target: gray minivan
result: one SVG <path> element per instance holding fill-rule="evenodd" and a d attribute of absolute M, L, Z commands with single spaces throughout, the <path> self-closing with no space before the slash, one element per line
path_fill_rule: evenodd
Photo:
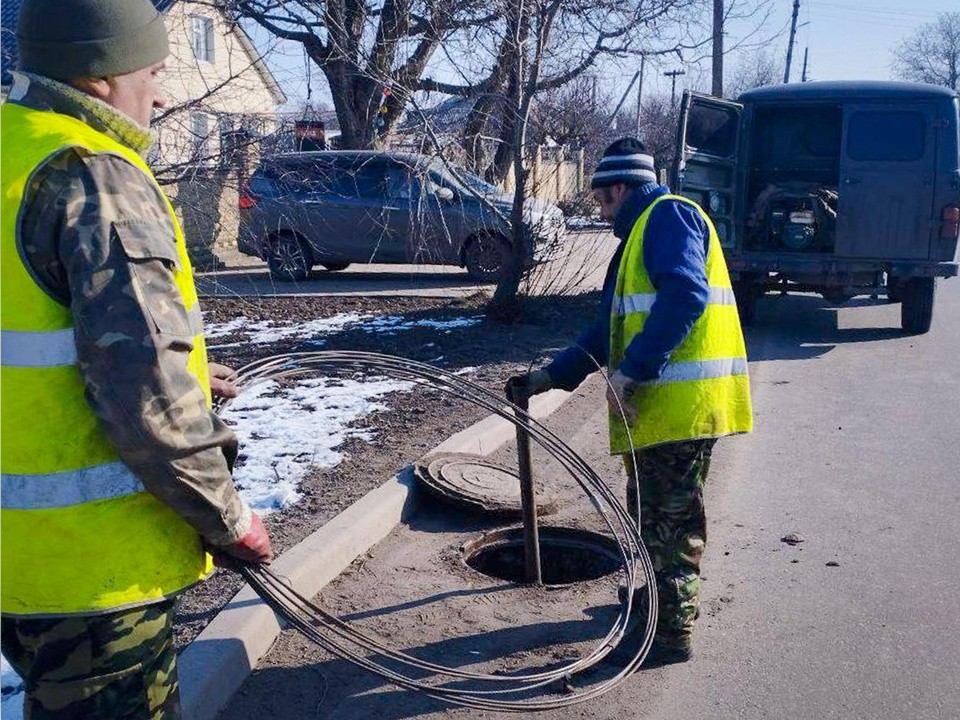
<path fill-rule="evenodd" d="M 685 92 L 681 109 L 673 187 L 699 202 L 711 216 L 720 234 L 744 322 L 750 322 L 757 298 L 769 291 L 819 293 L 837 305 L 857 295 L 886 295 L 890 302 L 902 302 L 901 325 L 909 333 L 927 333 L 931 324 L 937 277 L 956 277 L 960 195 L 958 93 L 945 88 L 914 83 L 845 81 L 790 84 L 759 88 L 744 93 L 736 102 Z"/>
<path fill-rule="evenodd" d="M 340 270 L 355 262 L 446 264 L 464 266 L 473 278 L 495 281 L 500 275 L 503 257 L 512 236 L 510 228 L 512 197 L 467 171 L 452 168 L 438 158 L 425 155 L 368 151 L 323 151 L 285 154 L 264 158 L 241 193 L 238 250 L 267 260 L 272 277 L 286 281 L 304 280 L 316 264 L 330 270 Z M 565 231 L 563 215 L 557 206 L 530 199 L 523 210 L 529 246 L 526 252 L 532 264 L 536 248 L 561 242 Z"/>

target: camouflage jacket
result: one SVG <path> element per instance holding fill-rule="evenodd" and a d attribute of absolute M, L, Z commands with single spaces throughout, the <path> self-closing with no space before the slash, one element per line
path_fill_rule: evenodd
<path fill-rule="evenodd" d="M 169 267 L 161 260 L 146 261 L 152 267 L 134 267 L 128 256 L 144 256 L 129 244 L 150 242 L 147 232 L 121 233 L 117 229 L 133 223 L 173 242 L 174 228 L 159 189 L 137 168 L 117 155 L 89 153 L 79 148 L 67 148 L 52 156 L 34 175 L 24 194 L 18 237 L 21 253 L 39 283 L 53 298 L 70 307 L 74 322 L 78 361 L 92 409 L 122 459 L 153 494 L 192 524 L 212 545 L 227 546 L 249 531 L 252 511 L 238 495 L 230 474 L 237 452 L 237 437 L 207 406 L 199 383 L 185 368 L 192 343 L 170 329 L 189 327 L 187 314 Z M 18 73 L 8 101 L 75 117 L 144 155 L 152 145 L 151 133 L 112 107 L 63 84 L 46 78 Z M 114 342 L 117 337 L 131 338 L 133 342 Z"/>

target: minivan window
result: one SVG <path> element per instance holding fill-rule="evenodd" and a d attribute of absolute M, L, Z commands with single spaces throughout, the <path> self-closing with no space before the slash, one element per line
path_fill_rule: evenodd
<path fill-rule="evenodd" d="M 919 159 L 924 155 L 925 149 L 926 121 L 922 113 L 907 111 L 861 111 L 853 114 L 850 119 L 847 133 L 847 154 L 850 159 L 862 161 L 910 161 Z"/>
<path fill-rule="evenodd" d="M 414 198 L 416 194 L 413 179 L 407 170 L 397 168 L 393 168 L 388 171 L 386 178 L 385 191 L 387 198 L 401 200 L 410 200 Z"/>
<path fill-rule="evenodd" d="M 347 172 L 352 175 L 353 185 L 352 189 L 358 197 L 365 199 L 380 199 L 384 196 L 386 181 L 386 168 L 381 165 L 366 164 Z"/>
<path fill-rule="evenodd" d="M 342 195 L 350 194 L 346 187 L 341 187 L 344 180 L 344 174 L 329 165 L 323 164 L 298 163 L 279 167 L 273 172 L 289 192 L 295 196 Z"/>
<path fill-rule="evenodd" d="M 730 157 L 734 154 L 739 114 L 733 109 L 699 104 L 695 104 L 691 107 L 687 123 L 686 143 L 690 148 L 699 152 L 721 157 Z"/>

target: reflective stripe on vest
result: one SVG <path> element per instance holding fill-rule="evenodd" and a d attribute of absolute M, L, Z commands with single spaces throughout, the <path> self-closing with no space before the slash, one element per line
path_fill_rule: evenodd
<path fill-rule="evenodd" d="M 45 332 L 6 330 L 0 331 L 0 364 L 6 367 L 53 367 L 74 364 L 77 359 L 73 328 Z"/>
<path fill-rule="evenodd" d="M 726 358 L 719 359 L 670 363 L 664 369 L 659 378 L 640 384 L 641 386 L 698 380 L 717 379 L 748 374 L 748 364 L 746 358 Z"/>
<path fill-rule="evenodd" d="M 632 313 L 649 313 L 652 309 L 657 293 L 637 293 L 622 297 L 613 310 L 620 315 L 626 315 Z M 736 305 L 736 300 L 732 288 L 709 287 L 707 305 Z"/>
<path fill-rule="evenodd" d="M 61 508 L 84 503 L 120 497 L 144 491 L 142 483 L 122 461 L 116 461 L 84 469 L 39 475 L 3 474 L 0 489 L 0 499 L 5 509 L 26 510 Z"/>
<path fill-rule="evenodd" d="M 53 367 L 76 364 L 77 358 L 73 327 L 50 331 L 34 331 L 0 330 L 0 365 L 8 367 Z M 203 332 L 202 314 L 198 304 L 187 314 L 192 335 L 197 335 Z"/>
<path fill-rule="evenodd" d="M 656 199 L 638 218 L 624 248 L 611 307 L 609 366 L 612 372 L 618 367 L 632 339 L 641 333 L 657 299 L 656 290 L 646 271 L 643 254 L 647 221 L 658 203 L 667 200 L 688 203 L 697 209 L 710 231 L 705 271 L 709 289 L 706 307 L 684 339 L 673 351 L 659 378 L 642 384 L 630 401 L 636 412 L 636 421 L 626 427 L 619 412 L 610 412 L 610 434 L 611 452 L 618 453 L 669 443 L 750 431 L 752 426 L 747 358 L 734 295 L 716 231 L 706 214 L 686 198 L 667 195 Z"/>
<path fill-rule="evenodd" d="M 209 382 L 202 323 L 185 242 L 176 215 L 142 159 L 135 152 L 75 118 L 7 103 L 1 108 L 0 143 L 7 150 L 0 155 L 0 230 L 2 314 L 0 321 L 0 380 L 2 427 L 0 462 L 0 522 L 3 582 L 0 586 L 0 608 L 5 616 L 34 617 L 97 614 L 145 604 L 174 595 L 207 576 L 214 568 L 195 529 L 148 491 L 121 460 L 85 397 L 86 385 L 78 366 L 71 311 L 44 291 L 29 270 L 19 249 L 21 207 L 28 183 L 50 158 L 67 147 L 83 148 L 88 154 L 110 154 L 141 170 L 145 181 L 153 184 L 171 219 L 178 263 L 171 273 L 190 320 L 193 349 L 184 357 L 186 369 L 198 380 L 209 402 Z"/>

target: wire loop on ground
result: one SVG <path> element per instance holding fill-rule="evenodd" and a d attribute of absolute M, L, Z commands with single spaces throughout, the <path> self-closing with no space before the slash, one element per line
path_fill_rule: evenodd
<path fill-rule="evenodd" d="M 656 583 L 652 564 L 636 524 L 614 491 L 585 460 L 552 431 L 520 408 L 507 404 L 503 398 L 466 378 L 426 364 L 381 354 L 350 351 L 319 351 L 281 354 L 253 362 L 237 371 L 235 382 L 240 390 L 262 382 L 308 376 L 342 377 L 357 374 L 383 376 L 426 386 L 470 402 L 522 428 L 571 475 L 588 497 L 618 544 L 623 564 L 627 596 L 612 627 L 590 652 L 573 662 L 541 672 L 513 672 L 477 673 L 431 663 L 388 647 L 372 636 L 360 631 L 303 597 L 265 566 L 245 566 L 240 571 L 252 587 L 274 611 L 320 647 L 400 687 L 421 692 L 450 704 L 482 709 L 519 712 L 558 709 L 594 698 L 614 687 L 641 665 L 652 643 L 657 619 Z M 626 635 L 635 599 L 634 589 L 645 588 L 648 611 L 642 639 L 631 659 L 613 676 L 578 690 L 573 688 L 569 679 L 603 660 Z M 558 697 L 544 697 L 544 690 L 553 683 L 561 683 L 567 693 Z M 216 408 L 219 413 L 229 405 L 230 400 L 221 400 Z"/>

